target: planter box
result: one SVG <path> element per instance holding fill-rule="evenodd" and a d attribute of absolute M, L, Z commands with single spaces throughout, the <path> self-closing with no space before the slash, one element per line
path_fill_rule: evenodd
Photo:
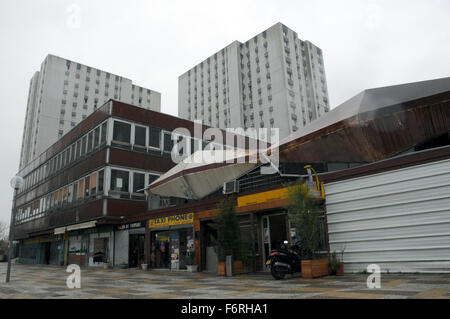
<path fill-rule="evenodd" d="M 187 265 L 187 271 L 190 272 L 197 272 L 197 267 L 198 269 L 197 265 Z"/>
<path fill-rule="evenodd" d="M 343 263 L 339 263 L 337 266 L 336 271 L 336 275 L 339 276 L 343 276 L 344 274 L 344 265 Z"/>
<path fill-rule="evenodd" d="M 218 276 L 226 276 L 226 263 L 224 262 L 219 262 L 218 265 Z"/>
<path fill-rule="evenodd" d="M 244 272 L 243 262 L 241 261 L 234 261 L 233 266 L 233 274 L 243 274 Z"/>
<path fill-rule="evenodd" d="M 327 276 L 329 273 L 329 263 L 328 258 L 323 258 L 325 259 L 309 260 L 302 260 L 301 264 L 302 268 L 301 271 L 303 279 L 304 278 L 314 278 L 323 276 Z"/>

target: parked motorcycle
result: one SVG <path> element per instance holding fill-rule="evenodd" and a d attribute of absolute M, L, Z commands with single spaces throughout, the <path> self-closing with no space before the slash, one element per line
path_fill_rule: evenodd
<path fill-rule="evenodd" d="M 280 249 L 276 249 L 271 251 L 269 256 L 266 262 L 266 267 L 270 267 L 271 273 L 276 280 L 280 280 L 284 278 L 286 274 L 292 274 L 296 272 L 301 272 L 301 261 L 300 248 L 298 244 L 291 246 L 291 249 L 287 249 L 288 241 L 284 241 L 284 243 Z"/>

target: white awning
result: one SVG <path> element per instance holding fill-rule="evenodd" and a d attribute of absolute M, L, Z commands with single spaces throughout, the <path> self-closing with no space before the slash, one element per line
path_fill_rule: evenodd
<path fill-rule="evenodd" d="M 60 228 L 55 228 L 54 230 L 54 234 L 56 235 L 60 234 L 64 234 L 66 231 L 66 227 L 58 227 Z"/>
<path fill-rule="evenodd" d="M 91 228 L 96 226 L 97 221 L 92 221 L 88 222 L 72 225 L 66 227 L 66 231 L 69 231 L 81 229 Z"/>
<path fill-rule="evenodd" d="M 217 190 L 222 187 L 227 182 L 236 179 L 260 165 L 257 161 L 249 161 L 250 156 L 256 157 L 258 150 L 249 151 L 238 149 L 240 150 L 210 151 L 198 151 L 192 154 L 160 177 L 149 186 L 151 193 L 155 195 L 173 197 L 196 199 L 200 199 Z"/>

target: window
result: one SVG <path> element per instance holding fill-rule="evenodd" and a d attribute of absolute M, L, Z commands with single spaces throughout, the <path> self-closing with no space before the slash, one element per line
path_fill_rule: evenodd
<path fill-rule="evenodd" d="M 169 152 L 171 152 L 173 147 L 173 142 L 171 138 L 171 134 L 169 133 L 164 133 L 164 151 Z"/>
<path fill-rule="evenodd" d="M 94 132 L 94 148 L 98 147 L 99 145 L 100 130 L 100 126 L 96 128 Z"/>
<path fill-rule="evenodd" d="M 137 193 L 144 194 L 145 182 L 145 174 L 141 173 L 133 173 L 133 193 Z"/>
<path fill-rule="evenodd" d="M 134 144 L 145 147 L 146 145 L 146 129 L 145 127 L 135 126 L 135 133 Z"/>
<path fill-rule="evenodd" d="M 102 193 L 104 189 L 103 185 L 104 181 L 104 171 L 102 170 L 98 172 L 98 192 L 101 193 Z"/>
<path fill-rule="evenodd" d="M 65 165 L 69 165 L 70 161 L 70 148 L 71 147 L 67 148 L 66 152 Z"/>
<path fill-rule="evenodd" d="M 97 180 L 98 172 L 94 173 L 90 176 L 90 192 L 91 196 L 96 194 L 97 184 Z"/>
<path fill-rule="evenodd" d="M 84 189 L 85 193 L 85 197 L 89 197 L 90 185 L 90 176 L 86 176 L 88 177 L 85 177 L 84 182 L 85 180 L 85 187 Z"/>
<path fill-rule="evenodd" d="M 149 127 L 149 146 L 152 147 L 160 149 L 160 137 L 161 131 L 159 128 L 153 127 Z"/>
<path fill-rule="evenodd" d="M 93 145 L 93 138 L 94 132 L 91 131 L 88 135 L 88 142 L 87 151 L 88 153 L 92 151 Z"/>
<path fill-rule="evenodd" d="M 75 201 L 79 198 L 77 196 L 78 194 L 78 182 L 76 182 L 75 184 L 74 182 L 73 189 L 73 201 Z"/>
<path fill-rule="evenodd" d="M 84 179 L 81 179 L 78 183 L 78 194 L 77 199 L 81 199 L 85 196 L 83 196 L 84 192 Z"/>
<path fill-rule="evenodd" d="M 86 153 L 86 148 L 87 136 L 85 136 L 82 138 L 81 151 L 81 156 L 84 156 Z"/>
<path fill-rule="evenodd" d="M 149 174 L 149 185 L 151 184 L 159 178 L 159 175 L 151 174 Z"/>
<path fill-rule="evenodd" d="M 118 170 L 112 169 L 111 172 L 111 190 L 115 191 L 128 192 L 129 192 L 129 172 L 125 171 Z"/>
<path fill-rule="evenodd" d="M 81 140 L 78 140 L 76 144 L 76 153 L 75 160 L 77 160 L 81 155 Z"/>
<path fill-rule="evenodd" d="M 114 120 L 113 139 L 115 141 L 126 143 L 130 143 L 130 139 L 131 125 L 126 123 L 115 121 Z"/>
<path fill-rule="evenodd" d="M 102 124 L 101 129 L 101 139 L 100 144 L 102 144 L 106 143 L 107 126 L 107 122 L 106 122 Z"/>
<path fill-rule="evenodd" d="M 75 154 L 76 144 L 74 143 L 71 147 L 71 160 L 69 161 L 73 162 L 75 159 Z"/>

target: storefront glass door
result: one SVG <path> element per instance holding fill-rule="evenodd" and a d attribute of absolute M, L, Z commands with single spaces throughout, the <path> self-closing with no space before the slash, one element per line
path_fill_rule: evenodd
<path fill-rule="evenodd" d="M 193 229 L 180 229 L 180 230 L 156 232 L 153 238 L 154 248 L 153 247 L 154 259 L 154 268 L 169 269 L 175 270 L 182 269 L 186 269 L 185 259 L 186 255 L 194 249 Z"/>
<path fill-rule="evenodd" d="M 272 250 L 281 248 L 284 241 L 288 239 L 286 233 L 286 214 L 279 214 L 273 215 L 263 216 L 262 221 L 262 239 L 264 246 L 263 252 L 264 254 L 264 263 L 267 258 Z"/>

